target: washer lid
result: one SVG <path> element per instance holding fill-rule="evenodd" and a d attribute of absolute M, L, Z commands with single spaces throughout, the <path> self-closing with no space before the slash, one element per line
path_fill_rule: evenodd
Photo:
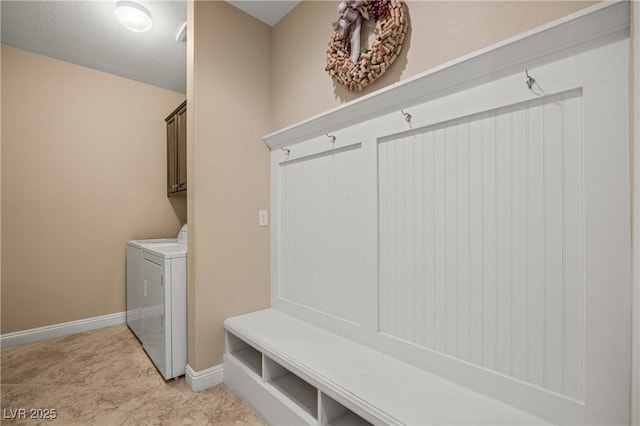
<path fill-rule="evenodd" d="M 139 248 L 143 248 L 150 245 L 165 244 L 174 244 L 178 242 L 176 238 L 164 238 L 160 239 L 151 239 L 129 240 L 127 241 L 127 245 Z"/>
<path fill-rule="evenodd" d="M 147 246 L 143 249 L 145 253 L 164 258 L 186 257 L 187 253 L 187 244 L 181 243 L 174 243 L 176 244 L 156 245 Z"/>

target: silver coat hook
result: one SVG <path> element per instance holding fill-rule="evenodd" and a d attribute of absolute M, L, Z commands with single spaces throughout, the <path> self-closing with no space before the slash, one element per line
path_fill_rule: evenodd
<path fill-rule="evenodd" d="M 329 138 L 329 139 L 332 144 L 335 144 L 336 140 L 336 137 L 334 135 L 330 135 L 327 133 L 324 134 Z"/>
<path fill-rule="evenodd" d="M 406 121 L 409 123 L 411 122 L 412 117 L 413 116 L 409 113 L 404 112 L 401 108 L 401 112 L 404 116 Z"/>
<path fill-rule="evenodd" d="M 528 74 L 528 70 L 525 70 L 525 72 L 527 79 L 526 84 L 529 89 L 532 90 L 533 85 L 535 84 L 536 80 Z"/>
<path fill-rule="evenodd" d="M 284 155 L 289 156 L 290 152 L 290 150 L 286 148 L 281 147 L 281 150 L 286 154 Z"/>

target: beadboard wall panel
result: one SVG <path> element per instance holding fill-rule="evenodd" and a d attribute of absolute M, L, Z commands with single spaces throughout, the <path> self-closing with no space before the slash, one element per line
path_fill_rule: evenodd
<path fill-rule="evenodd" d="M 280 296 L 284 299 L 360 325 L 362 321 L 361 295 L 365 290 L 363 275 L 364 230 L 361 219 L 364 214 L 362 196 L 365 183 L 361 172 L 363 156 L 360 143 L 284 162 L 280 166 L 281 192 L 280 225 L 282 240 L 288 242 L 280 246 L 281 274 Z"/>
<path fill-rule="evenodd" d="M 581 91 L 575 90 L 429 127 L 381 141 L 379 145 L 379 281 L 380 331 L 407 341 L 580 400 L 583 396 L 584 238 L 582 115 Z"/>

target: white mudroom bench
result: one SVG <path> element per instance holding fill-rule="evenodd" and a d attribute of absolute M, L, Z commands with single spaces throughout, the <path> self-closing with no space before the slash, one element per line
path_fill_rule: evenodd
<path fill-rule="evenodd" d="M 348 425 L 371 424 L 442 425 L 448 424 L 467 425 L 532 425 L 549 424 L 545 420 L 473 391 L 372 349 L 273 309 L 267 309 L 227 319 L 225 323 L 227 351 L 224 357 L 224 382 L 233 391 L 250 404 L 272 425 Z"/>

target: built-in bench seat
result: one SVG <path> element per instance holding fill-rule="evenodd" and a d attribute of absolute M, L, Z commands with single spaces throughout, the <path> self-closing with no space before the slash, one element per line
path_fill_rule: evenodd
<path fill-rule="evenodd" d="M 227 350 L 224 359 L 224 382 L 262 415 L 267 422 L 274 425 L 294 424 L 349 425 L 359 424 L 458 425 L 517 425 L 549 424 L 542 419 L 420 369 L 399 360 L 273 309 L 268 309 L 225 320 Z"/>

